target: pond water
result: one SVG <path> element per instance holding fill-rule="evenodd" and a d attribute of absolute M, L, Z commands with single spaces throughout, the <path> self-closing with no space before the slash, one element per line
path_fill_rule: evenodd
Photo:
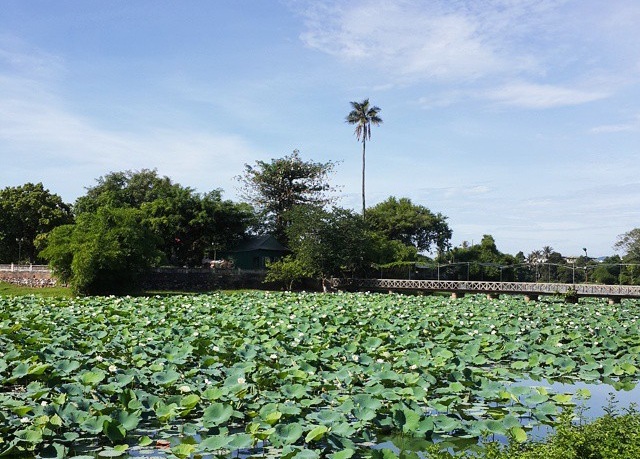
<path fill-rule="evenodd" d="M 567 382 L 552 382 L 545 380 L 534 380 L 528 379 L 515 382 L 510 386 L 535 387 L 545 387 L 549 393 L 562 394 L 573 394 L 576 404 L 574 408 L 577 418 L 575 422 L 582 424 L 591 422 L 595 419 L 604 416 L 609 409 L 618 414 L 624 414 L 633 404 L 640 405 L 640 386 L 637 382 L 617 383 L 586 383 L 577 381 Z M 423 457 L 420 452 L 425 450 L 430 441 L 418 438 L 410 438 L 395 436 L 383 436 L 372 448 L 377 449 L 390 449 L 399 454 L 400 450 L 417 452 L 419 457 Z M 554 432 L 552 426 L 536 423 L 529 425 L 529 421 L 523 418 L 522 423 L 526 429 L 529 440 L 534 441 L 541 441 Z M 435 438 L 436 443 L 442 441 L 450 446 L 449 451 L 462 451 L 478 443 L 476 438 L 448 438 Z M 507 444 L 509 440 L 506 436 L 494 434 L 488 440 Z M 576 396 L 576 393 L 584 393 L 585 389 L 591 395 L 587 397 Z"/>
<path fill-rule="evenodd" d="M 575 394 L 580 390 L 588 390 L 591 396 L 577 401 L 576 408 L 577 422 L 586 423 L 605 415 L 608 409 L 613 409 L 617 413 L 623 413 L 633 404 L 640 405 L 640 384 L 624 384 L 622 388 L 617 388 L 612 385 L 603 383 L 597 384 L 578 382 L 568 383 L 526 380 L 514 384 L 520 386 L 543 386 L 556 393 L 568 393 Z M 544 425 L 537 425 L 530 431 L 530 437 L 535 440 L 542 440 L 553 431 L 552 427 Z"/>

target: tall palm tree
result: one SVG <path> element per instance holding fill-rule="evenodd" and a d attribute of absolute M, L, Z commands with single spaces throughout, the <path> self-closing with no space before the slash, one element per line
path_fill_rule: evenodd
<path fill-rule="evenodd" d="M 368 98 L 360 102 L 350 102 L 353 110 L 346 116 L 346 121 L 350 124 L 357 125 L 354 132 L 358 141 L 362 140 L 362 214 L 364 219 L 365 213 L 365 162 L 366 140 L 371 138 L 371 124 L 378 125 L 382 123 L 382 119 L 378 115 L 381 110 L 378 106 L 370 106 Z"/>

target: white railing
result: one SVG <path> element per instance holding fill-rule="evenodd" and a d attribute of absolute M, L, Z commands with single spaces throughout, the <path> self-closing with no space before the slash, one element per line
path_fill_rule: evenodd
<path fill-rule="evenodd" d="M 608 285 L 586 284 L 538 283 L 514 282 L 477 281 L 425 280 L 381 279 L 332 279 L 331 283 L 334 288 L 377 289 L 406 289 L 432 291 L 473 292 L 482 293 L 561 294 L 572 292 L 582 296 L 627 297 L 640 297 L 640 285 Z"/>
<path fill-rule="evenodd" d="M 50 270 L 48 265 L 19 264 L 10 263 L 12 264 L 0 264 L 0 271 L 7 272 L 49 272 Z"/>

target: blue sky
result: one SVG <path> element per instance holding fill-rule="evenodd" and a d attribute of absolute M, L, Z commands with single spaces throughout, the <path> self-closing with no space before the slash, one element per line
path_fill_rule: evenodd
<path fill-rule="evenodd" d="M 203 192 L 222 187 L 226 199 L 238 197 L 236 177 L 247 163 L 281 157 L 298 148 L 305 159 L 340 161 L 333 182 L 342 187 L 340 206 L 360 209 L 360 147 L 345 120 L 350 101 L 368 98 L 382 109 L 383 125 L 374 129 L 367 147 L 367 204 L 372 205 L 390 196 L 407 197 L 449 217 L 454 246 L 492 234 L 502 252 L 532 251 L 548 244 L 566 255 L 579 255 L 586 246 L 590 256 L 610 255 L 617 236 L 640 225 L 640 33 L 640 2 L 588 0 L 495 0 L 205 1 L 3 0 L 0 16 L 0 188 L 38 181 L 71 203 L 100 177 L 112 171 L 154 168 L 175 181 Z"/>

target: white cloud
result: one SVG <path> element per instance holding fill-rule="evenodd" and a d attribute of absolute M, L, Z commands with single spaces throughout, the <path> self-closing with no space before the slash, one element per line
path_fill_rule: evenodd
<path fill-rule="evenodd" d="M 502 105 L 532 109 L 541 109 L 582 104 L 609 97 L 624 84 L 619 79 L 637 81 L 636 71 L 637 53 L 630 55 L 615 29 L 615 23 L 628 35 L 637 35 L 623 18 L 637 15 L 638 8 L 628 1 L 605 6 L 598 2 L 587 1 L 581 5 L 581 14 L 576 14 L 574 4 L 567 0 L 523 0 L 451 1 L 384 0 L 340 2 L 331 0 L 310 2 L 299 0 L 295 3 L 304 19 L 306 29 L 299 37 L 308 46 L 336 57 L 380 82 L 379 87 L 431 83 L 428 96 L 419 98 L 418 104 L 426 108 L 444 107 L 472 99 L 487 98 Z M 449 83 L 455 83 L 459 87 L 452 89 Z"/>
<path fill-rule="evenodd" d="M 574 89 L 552 85 L 535 84 L 522 82 L 517 82 L 505 85 L 499 88 L 487 91 L 483 96 L 500 104 L 525 108 L 538 109 L 542 109 L 565 106 L 578 105 L 606 98 L 610 95 L 608 92 Z"/>
<path fill-rule="evenodd" d="M 631 132 L 636 132 L 640 131 L 640 115 L 636 115 L 634 119 L 627 123 L 624 123 L 598 126 L 591 129 L 591 132 L 596 134 L 603 133 Z"/>
<path fill-rule="evenodd" d="M 60 75 L 64 72 L 64 62 L 60 57 L 29 46 L 21 40 L 15 37 L 4 34 L 0 34 L 0 71 L 9 71 L 15 74 L 19 74 L 32 77 L 49 78 Z"/>
<path fill-rule="evenodd" d="M 482 25 L 473 18 L 461 12 L 444 10 L 434 5 L 427 9 L 424 3 L 407 1 L 394 2 L 377 1 L 369 2 L 313 4 L 304 10 L 307 29 L 300 37 L 309 46 L 351 62 L 362 62 L 381 67 L 399 80 L 430 79 L 443 80 L 472 79 L 503 70 L 509 66 L 518 66 L 525 60 L 521 59 L 507 60 L 497 52 Z"/>

